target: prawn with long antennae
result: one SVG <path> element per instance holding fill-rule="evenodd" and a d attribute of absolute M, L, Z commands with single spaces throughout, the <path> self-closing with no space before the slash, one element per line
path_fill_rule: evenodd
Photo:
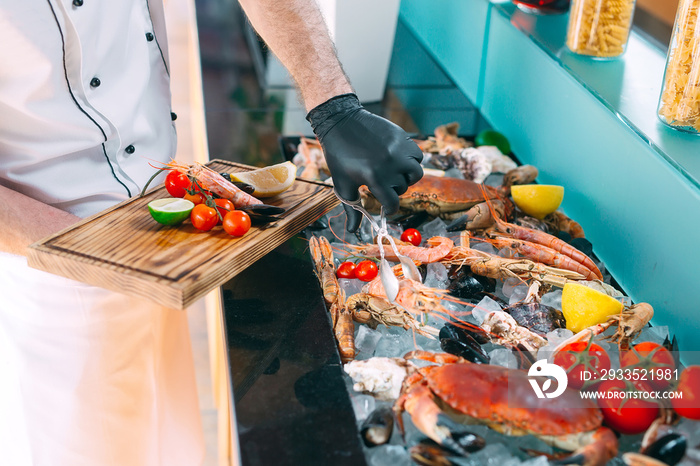
<path fill-rule="evenodd" d="M 502 235 L 533 243 L 535 248 L 539 245 L 550 248 L 561 254 L 570 258 L 574 261 L 579 263 L 595 275 L 593 278 L 603 279 L 602 274 L 596 265 L 587 255 L 560 239 L 542 231 L 532 229 L 507 222 L 501 219 L 495 211 L 484 187 L 481 186 L 487 204 L 494 218 L 496 230 Z M 523 255 L 537 260 L 537 257 L 530 256 L 529 252 Z"/>
<path fill-rule="evenodd" d="M 399 276 L 399 291 L 394 301 L 411 315 L 424 321 L 428 314 L 448 322 L 457 322 L 466 328 L 476 328 L 473 324 L 464 321 L 461 317 L 471 313 L 471 311 L 453 311 L 442 305 L 441 301 L 451 301 L 469 306 L 473 305 L 450 296 L 443 290 L 426 286 L 419 282 Z M 381 280 L 378 276 L 363 287 L 363 293 L 386 298 L 386 294 Z M 399 265 L 393 269 L 398 274 Z"/>
<path fill-rule="evenodd" d="M 427 240 L 427 244 L 431 247 L 420 247 L 409 244 L 397 244 L 397 249 L 400 254 L 422 263 L 436 262 L 448 255 L 454 246 L 454 242 L 448 238 L 439 236 L 435 236 Z M 371 257 L 380 257 L 380 246 L 377 244 L 362 244 L 360 245 L 348 245 L 349 249 L 362 256 Z M 393 249 L 384 243 L 383 246 L 385 258 L 392 261 L 398 261 Z"/>
<path fill-rule="evenodd" d="M 249 194 L 246 193 L 227 180 L 215 171 L 200 163 L 196 162 L 190 164 L 177 161 L 173 159 L 160 170 L 174 170 L 186 175 L 200 188 L 210 192 L 220 197 L 232 201 L 236 208 L 240 207 L 263 204 L 263 202 Z"/>
<path fill-rule="evenodd" d="M 574 271 L 579 273 L 589 280 L 599 279 L 594 272 L 579 262 L 549 247 L 527 241 L 504 237 L 498 237 L 485 240 L 499 249 L 504 248 L 530 258 L 537 262 L 556 267 L 562 269 Z"/>
<path fill-rule="evenodd" d="M 533 279 L 546 284 L 562 287 L 570 280 L 584 280 L 586 277 L 578 272 L 549 266 L 542 263 L 523 258 L 513 259 L 505 258 L 482 251 L 470 248 L 470 234 L 467 230 L 460 234 L 460 244 L 454 247 L 451 252 L 440 261 L 444 265 L 468 266 L 474 274 L 501 280 L 505 280 L 509 278 L 518 278 L 524 281 Z"/>

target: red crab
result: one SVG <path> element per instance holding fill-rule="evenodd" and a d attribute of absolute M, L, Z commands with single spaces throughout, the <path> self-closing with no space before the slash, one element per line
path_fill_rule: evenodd
<path fill-rule="evenodd" d="M 438 420 L 443 413 L 455 418 L 462 417 L 485 425 L 507 435 L 524 435 L 531 434 L 560 449 L 573 452 L 567 461 L 588 466 L 603 465 L 617 454 L 618 444 L 615 434 L 609 429 L 602 426 L 603 416 L 594 402 L 582 398 L 577 390 L 568 388 L 557 398 L 537 398 L 526 372 L 489 365 L 473 364 L 459 357 L 448 354 L 438 354 L 421 351 L 414 351 L 405 355 L 405 359 L 423 359 L 441 364 L 419 368 L 405 379 L 401 394 L 394 408 L 399 425 L 403 433 L 401 415 L 404 410 L 409 413 L 415 426 L 427 436 L 438 443 L 457 451 L 462 450 L 452 439 L 449 429 Z"/>

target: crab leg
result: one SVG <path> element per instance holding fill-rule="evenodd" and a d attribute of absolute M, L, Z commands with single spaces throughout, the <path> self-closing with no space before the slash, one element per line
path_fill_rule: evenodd
<path fill-rule="evenodd" d="M 397 400 L 393 407 L 399 430 L 403 436 L 404 428 L 402 414 L 405 410 L 410 414 L 412 421 L 416 427 L 427 436 L 439 444 L 450 448 L 464 456 L 469 454 L 452 437 L 450 430 L 442 421 L 448 421 L 442 410 L 435 402 L 433 396 L 421 372 L 415 372 L 404 379 L 402 394 Z M 466 360 L 450 354 L 442 354 L 432 353 L 420 350 L 407 353 L 404 357 L 407 361 L 413 358 L 430 361 L 442 364 L 447 363 L 467 362 Z M 422 371 L 429 372 L 432 368 L 426 367 Z"/>
<path fill-rule="evenodd" d="M 569 456 L 560 460 L 553 461 L 552 463 L 557 465 L 574 464 L 580 464 L 584 466 L 603 466 L 610 460 L 616 456 L 618 449 L 618 441 L 613 431 L 605 427 L 600 427 L 597 429 L 586 433 L 582 435 L 575 435 L 576 441 L 579 445 L 573 453 Z M 560 447 L 560 442 L 554 441 L 554 445 Z M 562 445 L 566 450 L 568 445 Z"/>

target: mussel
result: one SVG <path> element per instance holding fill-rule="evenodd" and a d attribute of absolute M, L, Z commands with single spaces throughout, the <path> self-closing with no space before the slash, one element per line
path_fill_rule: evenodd
<path fill-rule="evenodd" d="M 670 351 L 673 356 L 676 367 L 680 367 L 680 355 L 677 337 L 674 335 L 672 340 L 667 335 L 663 343 L 663 347 Z"/>
<path fill-rule="evenodd" d="M 252 224 L 263 224 L 277 221 L 283 218 L 281 214 L 285 213 L 285 209 L 280 207 L 264 204 L 255 204 L 253 205 L 237 207 L 237 210 L 245 211 L 250 216 Z"/>
<path fill-rule="evenodd" d="M 324 230 L 329 228 L 329 226 L 327 218 L 325 216 L 320 218 L 307 227 L 311 230 Z"/>
<path fill-rule="evenodd" d="M 464 299 L 481 299 L 483 294 L 487 292 L 493 292 L 495 289 L 495 281 L 491 279 L 473 274 L 469 268 L 465 267 L 453 267 L 448 274 L 450 282 L 447 288 L 448 293 L 453 296 Z"/>
<path fill-rule="evenodd" d="M 430 443 L 426 441 L 415 444 L 409 448 L 409 454 L 414 463 L 424 466 L 452 466 L 455 464 L 446 456 L 446 451 L 440 446 L 434 442 Z"/>
<path fill-rule="evenodd" d="M 685 437 L 678 433 L 672 432 L 658 439 L 644 449 L 641 453 L 652 458 L 659 460 L 668 465 L 673 466 L 680 462 L 685 455 L 687 448 L 687 441 Z"/>
<path fill-rule="evenodd" d="M 483 438 L 470 432 L 453 432 L 451 435 L 456 447 L 461 448 L 461 452 L 455 451 L 449 447 L 440 445 L 430 439 L 423 439 L 418 443 L 409 448 L 409 452 L 413 461 L 418 464 L 426 466 L 450 466 L 459 464 L 448 459 L 451 457 L 456 457 L 475 452 L 484 448 L 486 444 Z"/>
<path fill-rule="evenodd" d="M 396 224 L 403 230 L 410 228 L 416 228 L 421 225 L 429 218 L 429 214 L 425 211 L 418 211 L 420 212 L 411 213 L 400 216 L 391 220 L 391 223 Z"/>
<path fill-rule="evenodd" d="M 460 231 L 464 230 L 469 220 L 469 216 L 470 215 L 466 214 L 459 217 L 446 226 L 446 230 L 449 232 L 453 232 Z"/>
<path fill-rule="evenodd" d="M 450 323 L 446 323 L 440 330 L 439 335 L 440 345 L 443 351 L 463 358 L 475 363 L 482 364 L 489 364 L 489 357 L 482 349 L 480 344 L 472 334 L 479 334 L 475 330 L 473 332 Z M 488 342 L 488 337 L 484 334 L 483 336 Z"/>
<path fill-rule="evenodd" d="M 518 324 L 529 329 L 534 332 L 543 336 L 557 328 L 566 328 L 566 321 L 562 312 L 556 308 L 538 303 L 519 303 L 505 308 L 504 311 L 511 315 Z"/>
<path fill-rule="evenodd" d="M 238 188 L 247 193 L 252 195 L 255 190 L 255 187 L 249 184 L 243 182 L 237 181 L 233 181 L 229 173 L 220 173 L 221 176 L 228 181 L 232 183 Z"/>
<path fill-rule="evenodd" d="M 371 412 L 369 416 L 361 423 L 360 431 L 364 444 L 368 447 L 372 447 L 385 444 L 390 440 L 393 428 L 393 413 L 391 407 L 380 407 Z"/>
<path fill-rule="evenodd" d="M 266 215 L 270 216 L 283 214 L 287 210 L 281 207 L 264 204 L 254 204 L 252 205 L 237 207 L 238 210 L 242 210 L 255 215 Z"/>
<path fill-rule="evenodd" d="M 547 233 L 550 233 L 546 223 L 533 217 L 524 215 L 518 217 L 514 219 L 513 223 L 530 229 L 543 231 Z"/>
<path fill-rule="evenodd" d="M 574 238 L 569 241 L 569 244 L 583 253 L 590 257 L 594 257 L 592 244 L 587 239 L 583 238 Z"/>

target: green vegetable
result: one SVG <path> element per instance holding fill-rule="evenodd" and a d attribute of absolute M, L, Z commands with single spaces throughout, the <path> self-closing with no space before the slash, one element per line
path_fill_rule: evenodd
<path fill-rule="evenodd" d="M 181 223 L 188 218 L 195 204 L 189 200 L 178 198 L 165 198 L 152 201 L 148 204 L 148 208 L 155 221 L 164 225 L 176 225 Z"/>
<path fill-rule="evenodd" d="M 510 144 L 507 138 L 501 133 L 494 130 L 485 130 L 476 135 L 475 142 L 476 146 L 495 146 L 505 155 L 510 154 L 511 150 Z"/>

